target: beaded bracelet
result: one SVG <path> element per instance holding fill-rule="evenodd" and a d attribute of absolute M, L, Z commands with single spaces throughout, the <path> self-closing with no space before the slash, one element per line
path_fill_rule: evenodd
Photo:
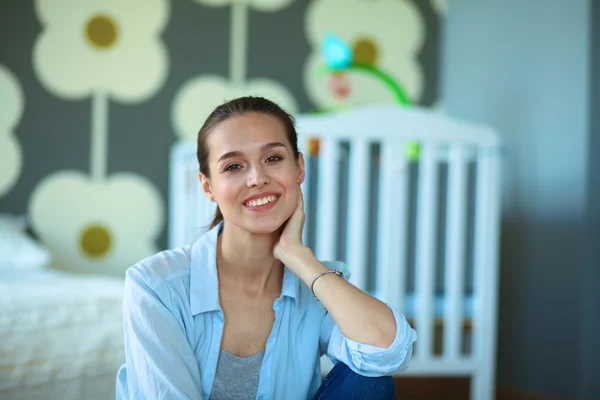
<path fill-rule="evenodd" d="M 319 273 L 313 280 L 311 284 L 310 289 L 314 297 L 318 299 L 314 292 L 314 285 L 317 279 L 326 274 L 332 273 L 338 276 L 343 278 L 343 274 L 340 270 L 336 269 L 337 270 L 330 270 Z"/>

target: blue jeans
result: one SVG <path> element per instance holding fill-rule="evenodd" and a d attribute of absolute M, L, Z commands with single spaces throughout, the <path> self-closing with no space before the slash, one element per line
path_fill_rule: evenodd
<path fill-rule="evenodd" d="M 395 390 L 393 378 L 389 376 L 381 377 L 364 377 L 354 372 L 346 365 L 342 362 L 338 362 L 328 374 L 323 381 L 312 400 L 351 400 L 355 399 L 368 400 L 395 400 Z"/>

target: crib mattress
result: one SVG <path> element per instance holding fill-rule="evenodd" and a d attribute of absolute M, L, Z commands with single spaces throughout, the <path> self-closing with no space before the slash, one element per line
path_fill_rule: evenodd
<path fill-rule="evenodd" d="M 116 372 L 124 360 L 122 321 L 122 301 L 123 281 L 116 278 L 80 275 L 46 269 L 35 271 L 0 271 L 0 398 L 7 399 L 100 399 L 113 398 Z"/>

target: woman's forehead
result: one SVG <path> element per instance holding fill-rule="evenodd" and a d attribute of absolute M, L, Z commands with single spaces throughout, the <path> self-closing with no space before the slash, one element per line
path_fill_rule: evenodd
<path fill-rule="evenodd" d="M 211 159 L 214 156 L 219 157 L 219 153 L 236 151 L 243 152 L 259 151 L 264 145 L 275 142 L 280 142 L 289 148 L 289 142 L 283 124 L 276 118 L 269 115 L 256 113 L 248 113 L 242 115 L 233 117 L 223 122 L 214 128 L 208 139 L 208 143 L 211 154 Z"/>

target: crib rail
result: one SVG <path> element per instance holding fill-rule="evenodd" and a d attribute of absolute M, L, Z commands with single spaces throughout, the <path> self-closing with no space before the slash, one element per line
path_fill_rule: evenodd
<path fill-rule="evenodd" d="M 352 272 L 351 282 L 358 287 L 403 310 L 407 291 L 412 285 L 416 300 L 414 322 L 419 336 L 414 356 L 415 364 L 432 365 L 433 359 L 458 360 L 465 357 L 494 357 L 489 343 L 496 343 L 492 336 L 495 331 L 496 266 L 498 230 L 499 143 L 495 134 L 486 128 L 463 124 L 425 110 L 378 106 L 365 108 L 333 116 L 303 116 L 297 119 L 300 146 L 306 156 L 308 175 L 317 179 L 316 185 L 307 180 L 302 189 L 316 213 L 307 212 L 307 232 L 305 239 L 314 245 L 317 257 L 321 259 L 344 259 Z M 441 290 L 444 295 L 442 351 L 434 352 L 435 327 L 434 297 Z M 415 195 L 416 221 L 411 231 L 409 224 L 411 165 L 418 170 Z M 421 149 L 418 161 L 413 163 L 406 156 L 406 145 L 412 142 L 418 143 Z M 472 325 L 470 349 L 464 350 L 464 322 L 467 318 Z M 465 296 L 473 296 L 474 315 L 463 315 Z M 464 286 L 468 257 L 473 260 L 470 273 L 474 277 L 469 289 Z M 410 236 L 414 237 L 414 255 L 411 264 L 408 259 Z M 319 152 L 311 154 L 309 143 L 319 137 Z M 374 234 L 377 238 L 375 258 L 369 238 Z M 473 187 L 469 188 L 469 165 L 474 171 Z M 445 186 L 440 188 L 441 165 L 445 170 Z M 467 230 L 471 224 L 473 229 L 471 246 L 467 240 Z M 436 285 L 440 278 L 439 263 L 443 264 L 443 283 Z M 369 279 L 374 267 L 377 279 Z M 375 190 L 378 194 L 375 200 L 369 194 Z M 376 146 L 375 157 L 369 150 Z M 466 208 L 470 199 L 473 209 Z M 340 242 L 346 244 L 340 252 Z"/>

